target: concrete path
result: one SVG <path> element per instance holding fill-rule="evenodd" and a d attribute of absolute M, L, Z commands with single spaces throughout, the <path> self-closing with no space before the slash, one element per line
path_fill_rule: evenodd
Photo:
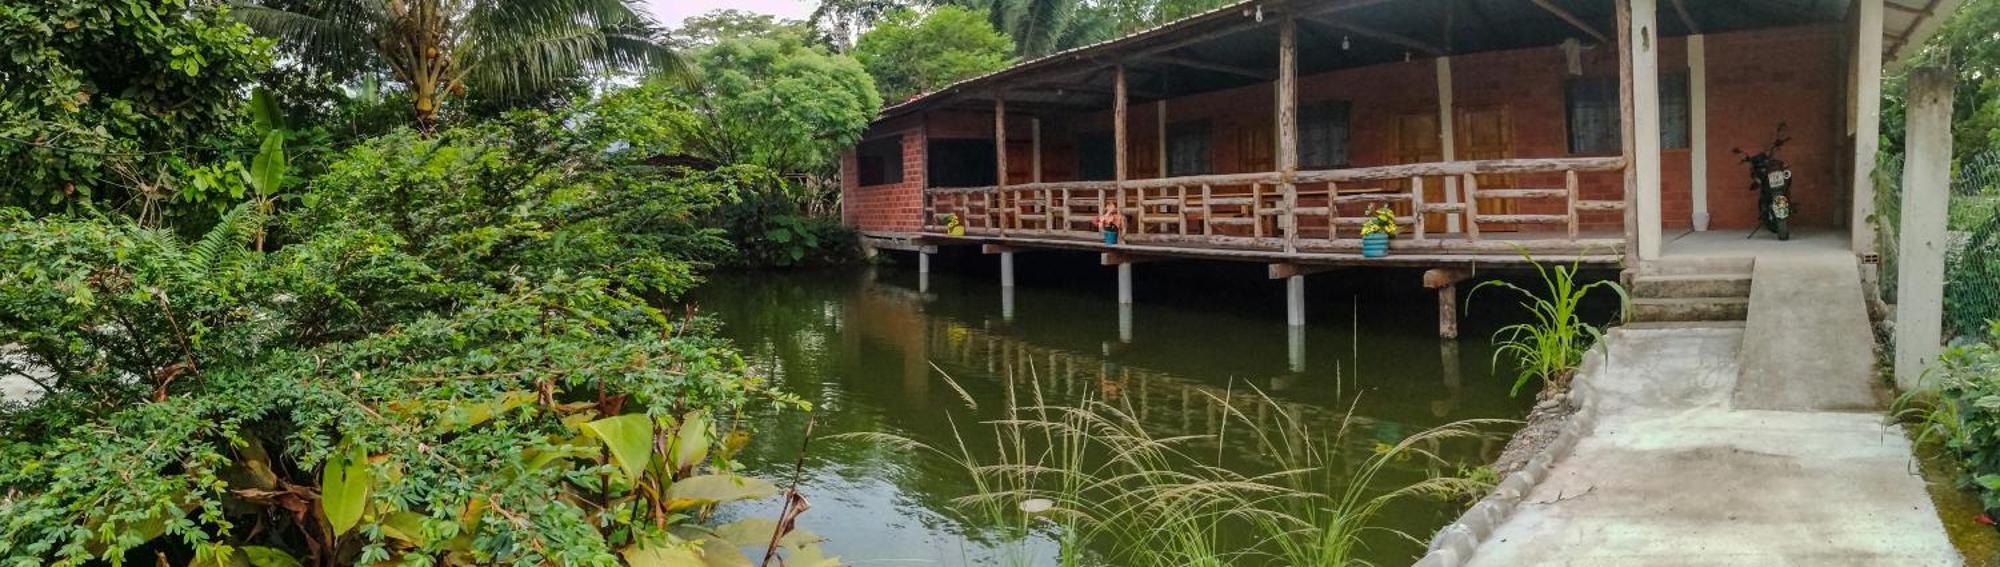
<path fill-rule="evenodd" d="M 1850 253 L 1774 255 L 1758 257 L 1753 268 L 1752 290 L 1741 358 L 1743 366 L 1733 405 L 1747 409 L 1856 411 L 1877 410 L 1887 405 L 1875 374 L 1875 345 L 1856 264 Z"/>
<path fill-rule="evenodd" d="M 1744 329 L 1716 328 L 1614 330 L 1609 339 L 1610 360 L 1592 380 L 1600 416 L 1596 427 L 1478 548 L 1469 565 L 1961 565 L 1911 461 L 1909 443 L 1899 427 L 1884 427 L 1882 414 L 1749 409 L 1778 403 L 1738 386 Z M 1780 388 L 1779 398 L 1791 398 L 1796 392 Z"/>

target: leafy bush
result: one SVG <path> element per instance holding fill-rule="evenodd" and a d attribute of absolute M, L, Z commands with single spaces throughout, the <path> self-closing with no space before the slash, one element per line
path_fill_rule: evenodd
<path fill-rule="evenodd" d="M 1980 491 L 1985 510 L 2000 510 L 2000 323 L 1989 323 L 1987 340 L 1962 344 L 1947 349 L 1937 367 L 1924 378 L 1933 382 L 1932 394 L 1908 393 L 1898 400 L 1899 415 L 1915 419 L 1919 442 L 1938 442 L 1958 463 L 1961 471 L 1960 488 Z"/>
<path fill-rule="evenodd" d="M 116 218 L 33 218 L 20 210 L 0 210 L 0 341 L 18 354 L 0 360 L 0 375 L 34 378 L 44 392 L 0 411 L 0 563 L 25 565 L 154 560 L 219 564 L 297 556 L 319 563 L 574 564 L 725 559 L 719 550 L 778 541 L 793 565 L 825 563 L 808 535 L 763 519 L 705 529 L 696 524 L 713 504 L 774 493 L 771 484 L 735 475 L 733 455 L 749 438 L 731 419 L 746 404 L 804 405 L 756 379 L 732 350 L 693 324 L 674 324 L 647 299 L 677 294 L 696 282 L 693 255 L 727 245 L 697 221 L 725 193 L 716 177 L 627 163 L 546 115 L 524 115 L 509 123 L 448 130 L 431 139 L 400 132 L 353 147 L 312 184 L 295 209 L 269 218 L 260 206 L 241 205 L 198 240 Z M 275 241 L 268 253 L 253 244 L 267 226 Z"/>
<path fill-rule="evenodd" d="M 1544 286 L 1541 295 L 1506 281 L 1494 280 L 1483 282 L 1474 288 L 1473 294 L 1488 287 L 1510 290 L 1522 297 L 1520 305 L 1534 316 L 1534 321 L 1506 326 L 1496 332 L 1493 363 L 1497 366 L 1503 356 L 1512 356 L 1518 361 L 1519 371 L 1511 391 L 1515 395 L 1531 380 L 1539 379 L 1543 384 L 1542 396 L 1554 396 L 1562 393 L 1588 350 L 1603 338 L 1601 328 L 1583 321 L 1580 312 L 1584 301 L 1596 289 L 1607 289 L 1619 297 L 1622 313 L 1629 312 L 1630 299 L 1624 288 L 1615 281 L 1604 280 L 1588 283 L 1579 282 L 1578 265 L 1548 267 L 1528 256 Z"/>

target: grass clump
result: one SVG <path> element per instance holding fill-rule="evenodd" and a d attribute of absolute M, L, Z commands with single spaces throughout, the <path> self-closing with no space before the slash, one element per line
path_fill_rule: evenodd
<path fill-rule="evenodd" d="M 1494 333 L 1493 365 L 1497 367 L 1504 356 L 1517 360 L 1518 372 L 1510 394 L 1517 395 L 1522 387 L 1534 379 L 1543 382 L 1543 397 L 1552 397 L 1565 391 L 1576 369 L 1580 366 L 1587 351 L 1602 338 L 1602 328 L 1584 321 L 1580 314 L 1585 300 L 1598 290 L 1608 291 L 1620 298 L 1620 314 L 1628 313 L 1631 302 L 1628 293 L 1619 283 L 1610 280 L 1580 281 L 1578 264 L 1547 266 L 1523 252 L 1524 256 L 1534 268 L 1542 284 L 1541 290 L 1533 291 L 1510 282 L 1497 280 L 1483 282 L 1474 288 L 1473 295 L 1489 287 L 1512 291 L 1521 298 L 1520 305 L 1533 316 L 1533 320 L 1504 327 Z"/>

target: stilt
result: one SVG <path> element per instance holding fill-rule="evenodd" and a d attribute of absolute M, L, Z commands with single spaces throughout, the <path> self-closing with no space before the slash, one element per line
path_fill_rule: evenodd
<path fill-rule="evenodd" d="M 1453 339 L 1458 338 L 1456 283 L 1468 279 L 1471 275 L 1469 271 L 1461 269 L 1441 269 L 1427 270 L 1423 275 L 1423 285 L 1427 288 L 1437 290 L 1438 297 L 1439 331 L 1440 338 Z"/>
<path fill-rule="evenodd" d="M 1432 412 L 1435 417 L 1447 417 L 1458 407 L 1462 392 L 1459 346 L 1458 340 L 1439 340 L 1442 379 L 1446 398 L 1439 400 L 1434 400 L 1431 405 Z"/>
<path fill-rule="evenodd" d="M 928 295 L 929 279 L 930 275 L 927 271 L 919 272 L 918 290 L 920 294 Z"/>
<path fill-rule="evenodd" d="M 1010 282 L 1001 288 L 1002 304 L 1002 317 L 1004 322 L 1010 323 L 1014 321 L 1015 315 L 1015 289 Z"/>
<path fill-rule="evenodd" d="M 1000 269 L 1001 285 L 1005 288 L 1011 288 L 1015 285 L 1014 268 L 1014 253 L 1010 251 L 1000 253 Z"/>
<path fill-rule="evenodd" d="M 1129 343 L 1133 341 L 1133 306 L 1130 302 L 1119 303 L 1119 340 L 1123 343 Z"/>
<path fill-rule="evenodd" d="M 1121 263 L 1117 265 L 1118 283 L 1118 301 L 1121 306 L 1130 306 L 1133 302 L 1133 285 L 1132 280 L 1133 268 L 1131 263 Z"/>
<path fill-rule="evenodd" d="M 1290 371 L 1294 373 L 1303 373 L 1305 368 L 1305 329 L 1303 325 L 1293 325 L 1288 327 L 1288 366 Z"/>
<path fill-rule="evenodd" d="M 1294 275 L 1286 278 L 1287 288 L 1287 325 L 1294 328 L 1301 327 L 1305 324 L 1304 306 L 1305 296 L 1305 275 Z"/>
<path fill-rule="evenodd" d="M 920 274 L 926 274 L 930 273 L 931 258 L 931 254 L 922 252 L 919 252 L 918 256 L 919 256 L 918 270 Z"/>

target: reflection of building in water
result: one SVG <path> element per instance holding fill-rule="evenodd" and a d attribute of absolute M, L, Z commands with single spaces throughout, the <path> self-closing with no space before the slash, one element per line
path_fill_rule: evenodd
<path fill-rule="evenodd" d="M 1117 343 L 1107 343 L 1103 354 L 1041 346 L 1008 334 L 925 312 L 922 292 L 886 285 L 869 285 L 844 306 L 845 334 L 851 342 L 862 336 L 891 343 L 902 356 L 902 380 L 913 401 L 928 395 L 933 366 L 976 370 L 952 375 L 959 380 L 977 374 L 1002 383 L 1020 405 L 1072 405 L 1091 399 L 1123 408 L 1155 435 L 1205 435 L 1221 431 L 1231 412 L 1240 412 L 1243 420 L 1266 432 L 1290 419 L 1318 428 L 1342 424 L 1344 409 L 1289 400 L 1246 383 L 1222 386 L 1114 360 Z M 1418 429 L 1405 424 L 1356 415 L 1345 418 L 1350 442 L 1371 448 L 1375 442 L 1395 442 Z M 1458 404 L 1456 348 L 1448 348 L 1443 393 L 1449 397 L 1431 402 L 1432 412 L 1447 411 Z M 1274 379 L 1273 386 L 1286 387 L 1293 373 Z"/>

